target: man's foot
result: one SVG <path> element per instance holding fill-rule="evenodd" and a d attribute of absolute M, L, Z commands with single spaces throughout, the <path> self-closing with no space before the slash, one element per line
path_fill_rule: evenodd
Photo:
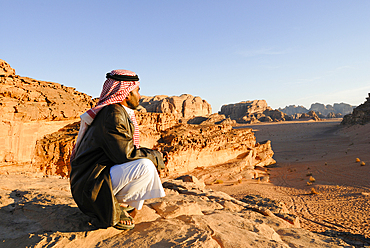
<path fill-rule="evenodd" d="M 114 227 L 120 230 L 126 230 L 133 229 L 135 225 L 133 219 L 126 211 L 121 209 L 120 221 L 114 226 Z"/>
<path fill-rule="evenodd" d="M 120 204 L 121 211 L 122 210 L 123 210 L 129 213 L 135 209 L 134 207 L 130 206 L 127 204 Z"/>

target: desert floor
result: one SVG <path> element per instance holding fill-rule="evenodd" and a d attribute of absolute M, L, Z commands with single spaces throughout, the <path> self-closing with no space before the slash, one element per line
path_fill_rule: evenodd
<path fill-rule="evenodd" d="M 272 147 L 276 164 L 268 167 L 267 171 L 269 175 L 270 182 L 260 182 L 256 180 L 243 180 L 242 183 L 228 182 L 221 184 L 214 184 L 207 186 L 213 189 L 223 191 L 237 198 L 241 198 L 248 194 L 257 194 L 277 200 L 283 201 L 287 206 L 289 210 L 299 216 L 302 227 L 311 231 L 320 232 L 330 229 L 340 232 L 347 232 L 364 235 L 366 239 L 370 237 L 370 208 L 369 204 L 370 194 L 370 124 L 347 127 L 340 126 L 340 119 L 335 119 L 317 122 L 307 121 L 249 125 L 243 127 L 253 128 L 257 141 L 271 140 Z M 360 162 L 356 162 L 356 157 L 366 163 L 363 167 Z M 315 190 L 318 194 L 312 194 L 310 190 Z M 310 177 L 314 178 L 315 182 L 310 182 Z M 261 168 L 261 171 L 266 171 L 266 168 Z"/>

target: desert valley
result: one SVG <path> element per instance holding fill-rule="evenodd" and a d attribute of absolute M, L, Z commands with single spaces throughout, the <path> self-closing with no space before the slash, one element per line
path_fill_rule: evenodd
<path fill-rule="evenodd" d="M 369 182 L 370 164 L 370 93 L 364 92 L 364 103 L 357 107 L 342 103 L 329 106 L 314 104 L 299 114 L 296 110 L 303 107 L 292 106 L 275 110 L 269 107 L 265 100 L 256 100 L 224 105 L 219 113 L 213 113 L 210 105 L 203 99 L 187 94 L 179 96 L 144 96 L 137 117 L 140 128 L 141 145 L 162 150 L 167 167 L 161 177 L 167 197 L 146 201 L 144 207 L 135 218 L 135 229 L 128 231 L 120 231 L 114 228 L 98 229 L 93 224 L 93 220 L 79 210 L 71 195 L 69 185 L 69 159 L 79 130 L 79 116 L 97 103 L 97 99 L 60 84 L 19 76 L 9 64 L 0 59 L 0 183 L 0 247 L 254 247 L 370 247 L 370 186 Z"/>

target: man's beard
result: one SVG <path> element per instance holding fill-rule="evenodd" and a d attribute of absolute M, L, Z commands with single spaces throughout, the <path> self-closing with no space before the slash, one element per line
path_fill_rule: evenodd
<path fill-rule="evenodd" d="M 135 99 L 131 99 L 130 101 L 127 101 L 127 106 L 131 109 L 136 110 L 138 108 L 139 104 L 139 102 L 136 102 Z"/>

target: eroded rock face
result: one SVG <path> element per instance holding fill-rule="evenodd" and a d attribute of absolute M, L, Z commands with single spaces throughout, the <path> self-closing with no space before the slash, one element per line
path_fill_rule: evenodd
<path fill-rule="evenodd" d="M 185 124 L 172 127 L 163 132 L 157 146 L 165 154 L 166 165 L 169 175 L 185 173 L 199 167 L 207 167 L 222 164 L 234 159 L 239 158 L 241 164 L 239 170 L 242 170 L 249 166 L 264 166 L 276 163 L 272 158 L 273 154 L 270 143 L 260 144 L 257 143 L 252 129 L 247 128 L 243 129 L 233 129 L 231 125 L 191 125 Z"/>
<path fill-rule="evenodd" d="M 341 124 L 344 125 L 362 124 L 362 125 L 370 122 L 370 94 L 369 92 L 368 95 L 369 97 L 367 97 L 365 102 L 354 109 L 352 113 L 344 116 L 342 121 Z"/>
<path fill-rule="evenodd" d="M 158 149 L 163 152 L 166 165 L 165 175 L 172 176 L 189 172 L 198 167 L 208 167 L 221 164 L 226 163 L 233 159 L 236 164 L 233 169 L 229 169 L 229 172 L 239 172 L 247 168 L 252 170 L 256 166 L 266 166 L 275 163 L 270 142 L 261 143 L 257 143 L 254 135 L 251 129 L 233 129 L 232 125 L 191 125 L 178 123 L 176 118 L 170 114 L 143 113 L 138 116 L 138 122 L 143 125 L 140 128 L 140 142 L 141 146 Z M 69 159 L 71 153 L 78 133 L 79 123 L 77 122 L 39 140 L 36 147 L 36 153 L 33 164 L 47 174 L 55 175 L 68 176 L 70 168 Z"/>
<path fill-rule="evenodd" d="M 140 101 L 140 105 L 145 108 L 147 112 L 160 113 L 170 113 L 175 115 L 181 118 L 190 118 L 196 116 L 207 116 L 213 113 L 212 112 L 211 105 L 207 102 L 199 97 L 195 97 L 188 94 L 184 94 L 180 96 L 174 96 L 170 97 L 163 95 L 156 96 L 152 97 L 142 96 L 142 99 Z"/>
<path fill-rule="evenodd" d="M 222 114 L 234 120 L 240 120 L 246 117 L 251 117 L 252 115 L 256 116 L 257 114 L 262 115 L 265 110 L 270 109 L 271 111 L 271 108 L 266 104 L 268 103 L 264 100 L 256 100 L 252 101 L 244 101 L 239 103 L 233 104 L 223 105 L 219 114 Z"/>
<path fill-rule="evenodd" d="M 40 81 L 26 77 L 15 75 L 15 71 L 4 61 L 0 59 L 0 136 L 4 139 L 0 144 L 0 164 L 7 163 L 25 163 L 30 162 L 34 154 L 36 141 L 45 135 L 52 133 L 73 122 L 85 111 L 95 104 L 91 97 L 77 91 L 73 88 L 50 82 Z"/>
<path fill-rule="evenodd" d="M 46 175 L 59 175 L 63 177 L 69 177 L 70 171 L 70 158 L 75 142 L 77 138 L 78 132 L 80 125 L 79 121 L 68 125 L 64 127 L 57 132 L 50 134 L 45 135 L 44 137 L 36 142 L 35 149 L 35 155 L 32 162 L 32 166 L 37 168 Z"/>

